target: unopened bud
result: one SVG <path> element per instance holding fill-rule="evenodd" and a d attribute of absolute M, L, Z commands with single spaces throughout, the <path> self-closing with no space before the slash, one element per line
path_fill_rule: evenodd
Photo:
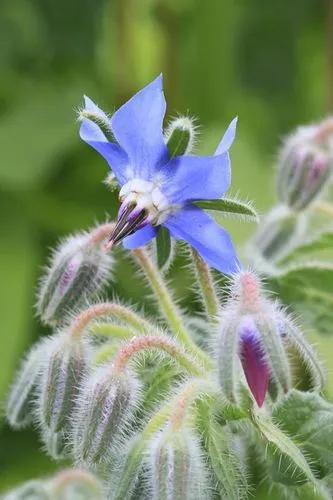
<path fill-rule="evenodd" d="M 283 339 L 281 324 L 283 315 L 278 307 L 263 296 L 260 282 L 255 274 L 249 271 L 244 271 L 235 277 L 230 298 L 225 308 L 220 324 L 217 350 L 220 384 L 226 398 L 233 403 L 237 403 L 239 399 L 238 391 L 240 382 L 239 365 L 240 361 L 249 387 L 259 407 L 263 405 L 267 393 L 270 380 L 274 381 L 279 388 L 285 393 L 291 386 L 291 378 L 289 361 Z"/>
<path fill-rule="evenodd" d="M 104 499 L 102 486 L 98 478 L 89 472 L 77 469 L 72 469 L 68 470 L 65 470 L 61 472 L 49 482 L 49 489 L 52 500 L 102 500 Z"/>
<path fill-rule="evenodd" d="M 10 425 L 15 428 L 22 428 L 30 424 L 33 419 L 33 410 L 36 394 L 35 394 L 40 376 L 41 369 L 47 348 L 46 343 L 43 341 L 38 343 L 29 351 L 18 372 L 9 394 L 6 406 L 6 416 Z"/>
<path fill-rule="evenodd" d="M 109 254 L 105 252 L 100 243 L 94 241 L 91 234 L 81 234 L 69 238 L 57 248 L 52 258 L 50 266 L 41 282 L 37 307 L 38 313 L 44 323 L 52 325 L 62 323 L 69 312 L 80 307 L 99 292 L 108 279 L 111 272 L 112 260 Z"/>
<path fill-rule="evenodd" d="M 197 500 L 206 497 L 206 479 L 201 456 L 200 446 L 197 438 L 188 429 L 182 429 L 177 432 L 167 429 L 159 434 L 152 444 L 149 455 L 150 461 L 149 475 L 151 484 L 151 500 Z"/>
<path fill-rule="evenodd" d="M 321 194 L 331 175 L 333 159 L 331 142 L 333 121 L 329 120 L 316 125 L 301 127 L 293 134 L 288 138 L 280 154 L 278 176 L 277 182 L 278 188 L 278 193 L 282 202 L 295 211 L 302 211 L 317 197 Z"/>
<path fill-rule="evenodd" d="M 132 414 L 137 400 L 138 386 L 136 379 L 125 372 L 114 373 L 112 368 L 106 365 L 96 369 L 91 377 L 85 380 L 82 386 L 73 419 L 73 453 L 77 462 L 91 465 L 109 461 L 116 445 L 121 439 L 127 423 Z"/>
<path fill-rule="evenodd" d="M 195 144 L 196 132 L 196 127 L 194 124 L 193 119 L 186 117 L 181 116 L 171 121 L 165 133 L 165 138 L 170 156 L 173 157 L 188 154 L 192 152 Z"/>
<path fill-rule="evenodd" d="M 88 369 L 89 357 L 89 353 L 86 345 L 81 338 L 71 336 L 67 333 L 62 333 L 49 338 L 48 354 L 44 361 L 41 373 L 40 393 L 38 403 L 38 413 L 44 438 L 50 454 L 56 457 L 60 455 L 70 428 L 70 420 L 72 416 L 74 406 L 82 379 L 86 376 Z"/>
<path fill-rule="evenodd" d="M 285 256 L 298 242 L 301 237 L 304 233 L 306 228 L 306 218 L 305 214 L 298 214 L 293 212 L 285 206 L 277 206 L 263 221 L 263 222 L 249 246 L 252 253 L 270 262 L 275 263 Z"/>

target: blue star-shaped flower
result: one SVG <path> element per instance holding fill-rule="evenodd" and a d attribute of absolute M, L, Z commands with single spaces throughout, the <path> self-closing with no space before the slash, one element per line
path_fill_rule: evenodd
<path fill-rule="evenodd" d="M 109 247 L 122 240 L 125 247 L 131 249 L 144 245 L 157 235 L 160 225 L 165 226 L 174 238 L 186 241 L 196 249 L 209 265 L 227 274 L 237 272 L 240 267 L 233 244 L 227 232 L 199 207 L 194 205 L 194 201 L 216 199 L 222 197 L 229 187 L 231 179 L 230 162 L 228 151 L 234 139 L 236 127 L 236 120 L 232 121 L 213 156 L 205 156 L 183 155 L 170 158 L 163 134 L 163 122 L 166 106 L 162 85 L 162 76 L 159 76 L 116 111 L 111 119 L 86 96 L 80 131 L 81 138 L 96 150 L 105 158 L 121 186 L 120 195 L 121 205 L 115 230 L 110 238 Z M 111 142 L 103 131 L 103 127 L 88 118 L 89 113 L 99 116 L 111 129 L 116 142 Z"/>

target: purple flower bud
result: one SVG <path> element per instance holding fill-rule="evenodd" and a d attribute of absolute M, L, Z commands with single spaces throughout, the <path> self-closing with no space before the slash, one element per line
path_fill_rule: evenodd
<path fill-rule="evenodd" d="M 328 132 L 323 135 L 323 131 L 327 124 L 324 122 L 318 125 L 299 128 L 296 133 L 288 138 L 280 154 L 278 177 L 277 181 L 278 191 L 281 201 L 288 205 L 293 211 L 302 211 L 317 197 L 321 194 L 331 175 L 332 161 L 332 154 L 330 145 Z"/>
<path fill-rule="evenodd" d="M 241 378 L 239 371 L 239 361 L 240 361 L 249 387 L 258 405 L 262 406 L 266 396 L 270 380 L 274 381 L 278 387 L 285 393 L 290 387 L 290 366 L 286 350 L 281 333 L 284 329 L 281 323 L 283 314 L 279 307 L 264 296 L 260 281 L 254 273 L 249 271 L 245 271 L 235 276 L 229 300 L 225 307 L 220 324 L 217 351 L 220 384 L 225 396 L 231 402 L 236 404 L 239 400 L 239 386 Z"/>
<path fill-rule="evenodd" d="M 122 438 L 122 434 L 135 407 L 138 393 L 138 384 L 135 378 L 126 372 L 114 372 L 110 366 L 103 366 L 96 369 L 95 373 L 86 379 L 82 384 L 75 412 L 72 419 L 73 429 L 73 454 L 77 462 L 90 465 L 109 461 L 114 451 L 115 446 Z"/>
<path fill-rule="evenodd" d="M 88 371 L 89 355 L 88 348 L 81 338 L 70 336 L 67 332 L 49 338 L 48 343 L 47 355 L 44 360 L 41 372 L 40 381 L 40 393 L 38 401 L 38 416 L 41 427 L 44 440 L 50 454 L 55 457 L 61 456 L 69 432 L 74 405 L 77 397 L 80 383 Z"/>
<path fill-rule="evenodd" d="M 37 311 L 43 322 L 51 325 L 63 323 L 69 313 L 74 309 L 78 308 L 97 293 L 108 280 L 112 265 L 112 259 L 104 250 L 99 242 L 94 241 L 93 233 L 74 236 L 69 238 L 57 248 L 52 257 L 50 266 L 41 282 L 37 306 Z"/>
<path fill-rule="evenodd" d="M 263 405 L 268 388 L 269 378 L 269 369 L 265 357 L 264 349 L 261 343 L 260 335 L 252 318 L 250 317 L 245 317 L 241 322 L 239 326 L 239 332 L 241 344 L 240 347 L 240 357 L 245 376 L 249 387 L 259 407 Z"/>

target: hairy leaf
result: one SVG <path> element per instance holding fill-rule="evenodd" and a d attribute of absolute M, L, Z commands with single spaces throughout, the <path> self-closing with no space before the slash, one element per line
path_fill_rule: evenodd
<path fill-rule="evenodd" d="M 333 405 L 325 400 L 315 393 L 306 393 L 295 390 L 293 390 L 288 397 L 274 409 L 273 416 L 276 418 L 280 425 L 289 435 L 297 437 L 298 442 L 300 442 L 304 451 L 309 458 L 313 467 L 321 477 L 327 475 L 333 469 Z"/>
<path fill-rule="evenodd" d="M 207 210 L 211 210 L 216 211 L 223 213 L 228 216 L 234 216 L 242 218 L 246 220 L 258 222 L 258 215 L 251 203 L 229 198 L 221 198 L 223 199 L 197 201 L 193 203 L 198 206 Z"/>

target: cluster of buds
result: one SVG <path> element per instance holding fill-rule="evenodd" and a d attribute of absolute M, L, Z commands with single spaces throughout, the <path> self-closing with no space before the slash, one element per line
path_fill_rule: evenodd
<path fill-rule="evenodd" d="M 248 385 L 258 406 L 262 406 L 265 400 L 270 383 L 277 390 L 285 393 L 292 387 L 292 372 L 287 349 L 292 346 L 309 369 L 314 386 L 320 387 L 322 383 L 322 376 L 318 362 L 310 346 L 294 323 L 284 312 L 279 305 L 264 296 L 260 280 L 252 271 L 244 271 L 235 277 L 231 290 L 231 294 L 222 314 L 222 318 L 219 324 L 216 351 L 218 364 L 220 384 L 225 396 L 232 403 L 236 405 L 239 401 L 239 391 L 241 380 L 239 365 L 240 363 Z"/>
<path fill-rule="evenodd" d="M 316 124 L 298 127 L 296 131 L 287 137 L 279 153 L 277 175 L 277 191 L 280 204 L 275 207 L 264 219 L 250 245 L 250 249 L 257 258 L 257 263 L 263 268 L 267 268 L 267 264 L 278 264 L 297 244 L 305 233 L 308 220 L 308 209 L 319 199 L 324 195 L 331 182 L 333 162 L 333 117 Z"/>
<path fill-rule="evenodd" d="M 333 160 L 333 119 L 331 118 L 315 125 L 299 127 L 296 132 L 288 137 L 280 153 L 277 185 L 280 200 L 288 206 L 292 211 L 298 212 L 303 210 L 317 197 L 319 197 L 331 176 Z"/>

